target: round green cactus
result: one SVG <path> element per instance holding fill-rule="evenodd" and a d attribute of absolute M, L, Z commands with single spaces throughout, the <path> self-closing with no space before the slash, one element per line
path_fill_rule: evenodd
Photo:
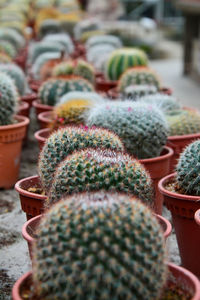
<path fill-rule="evenodd" d="M 169 114 L 181 109 L 181 105 L 180 104 L 174 96 L 163 94 L 155 93 L 157 94 L 151 95 L 147 95 L 141 98 L 140 97 L 140 101 L 147 104 L 154 105 L 158 108 L 165 114 Z"/>
<path fill-rule="evenodd" d="M 123 151 L 124 149 L 122 144 L 119 138 L 115 134 L 108 131 L 109 130 L 95 128 L 93 129 L 89 129 L 86 127 L 76 127 L 69 126 L 60 129 L 52 134 L 47 140 L 40 154 L 39 163 L 38 165 L 39 173 L 45 191 L 48 191 L 52 183 L 54 173 L 59 163 L 69 155 L 78 150 L 84 149 L 89 147 L 96 149 L 100 148 L 107 149 L 111 149 L 117 151 Z"/>
<path fill-rule="evenodd" d="M 54 180 L 53 180 L 50 192 L 46 201 L 47 206 L 51 205 L 59 200 L 64 195 L 86 191 L 96 191 L 101 190 L 125 192 L 136 196 L 149 205 L 153 207 L 153 191 L 152 182 L 150 176 L 143 166 L 139 161 L 128 155 L 107 150 L 96 150 L 88 148 L 79 152 L 74 153 L 61 162 L 54 174 Z"/>
<path fill-rule="evenodd" d="M 146 85 L 155 86 L 157 89 L 157 91 L 160 87 L 160 81 L 157 75 L 154 71 L 149 68 L 145 67 L 134 67 L 136 68 L 131 68 L 124 72 L 121 77 L 119 81 L 118 88 L 120 92 L 124 93 L 126 88 L 133 85 Z"/>
<path fill-rule="evenodd" d="M 9 63 L 11 64 L 0 64 L 0 72 L 6 73 L 9 76 L 13 79 L 20 95 L 23 95 L 27 86 L 26 78 L 24 73 L 22 69 L 20 67 L 13 63 Z"/>
<path fill-rule="evenodd" d="M 169 134 L 170 136 L 183 135 L 191 134 L 200 132 L 200 115 L 198 112 L 185 110 L 181 110 L 173 111 L 170 113 L 166 115 L 166 117 L 169 127 Z"/>
<path fill-rule="evenodd" d="M 0 72 L 0 126 L 12 124 L 14 121 L 14 115 L 17 111 L 18 107 L 19 97 L 16 86 L 15 85 L 13 81 L 7 74 Z"/>
<path fill-rule="evenodd" d="M 17 50 L 18 50 L 24 46 L 25 46 L 25 41 L 24 37 L 15 30 L 10 28 L 0 28 L 0 42 L 1 40 L 10 42 L 15 48 Z"/>
<path fill-rule="evenodd" d="M 87 62 L 79 59 L 74 69 L 74 75 L 82 77 L 86 79 L 93 84 L 94 84 L 95 80 L 95 71 L 93 66 Z"/>
<path fill-rule="evenodd" d="M 68 76 L 70 77 L 62 78 L 52 78 L 44 82 L 41 86 L 39 90 L 39 98 L 42 104 L 44 104 L 52 106 L 56 105 L 59 101 L 59 99 L 65 94 L 74 91 L 90 92 L 94 91 L 94 89 L 90 82 L 80 77 L 76 76 Z"/>
<path fill-rule="evenodd" d="M 124 299 L 139 300 L 143 299 L 154 300 L 159 298 L 167 278 L 167 270 L 165 262 L 166 257 L 165 244 L 162 231 L 156 218 L 148 208 L 135 198 L 131 198 L 126 195 L 107 193 L 96 193 L 75 195 L 63 199 L 53 206 L 43 218 L 37 231 L 37 238 L 34 245 L 33 258 L 33 287 L 40 299 L 57 299 L 61 300 L 70 299 L 77 300 L 81 299 L 88 300 L 119 300 Z"/>
<path fill-rule="evenodd" d="M 159 156 L 166 142 L 168 134 L 168 128 L 164 116 L 160 110 L 152 106 L 146 104 L 134 103 L 130 101 L 116 101 L 110 105 L 106 103 L 97 105 L 90 109 L 87 117 L 86 124 L 89 126 L 96 126 L 106 128 L 116 133 L 121 139 L 127 151 L 139 159 L 150 158 Z"/>
<path fill-rule="evenodd" d="M 74 73 L 74 65 L 73 61 L 63 61 L 63 62 L 56 64 L 52 71 L 52 75 L 55 76 L 60 76 L 73 75 Z"/>
<path fill-rule="evenodd" d="M 107 62 L 106 69 L 106 76 L 111 80 L 118 80 L 123 73 L 129 68 L 132 67 L 143 66 L 147 66 L 148 62 L 148 59 L 144 51 L 141 50 L 136 48 L 123 48 L 113 51 L 110 57 Z"/>
<path fill-rule="evenodd" d="M 200 170 L 200 140 L 198 140 L 188 145 L 185 149 L 181 154 L 176 168 L 177 172 L 176 178 L 178 183 L 179 191 L 181 191 L 181 193 L 196 196 L 200 196 L 200 176 L 199 178 Z"/>

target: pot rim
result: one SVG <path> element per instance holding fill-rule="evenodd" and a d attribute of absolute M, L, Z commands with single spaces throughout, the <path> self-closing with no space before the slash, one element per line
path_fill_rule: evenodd
<path fill-rule="evenodd" d="M 174 153 L 173 149 L 171 147 L 165 146 L 164 145 L 162 152 L 165 150 L 167 150 L 167 153 L 166 154 L 162 154 L 162 153 L 158 156 L 156 157 L 144 159 L 139 159 L 140 162 L 143 163 L 147 164 L 150 163 L 157 161 L 161 161 L 169 158 L 172 157 L 172 156 Z"/>
<path fill-rule="evenodd" d="M 37 100 L 37 96 L 38 98 L 37 93 L 31 92 L 33 93 L 28 93 L 21 96 L 21 101 L 30 101 L 30 102 L 34 100 Z"/>
<path fill-rule="evenodd" d="M 50 128 L 44 128 L 42 129 L 41 129 L 37 131 L 34 133 L 34 137 L 39 141 L 45 142 L 47 138 L 40 135 L 43 133 L 47 133 L 46 132 L 48 133 L 49 132 L 50 134 L 51 130 Z"/>
<path fill-rule="evenodd" d="M 37 108 L 41 108 L 51 110 L 53 110 L 53 106 L 47 105 L 40 103 L 40 100 L 38 99 L 36 100 L 34 100 L 32 104 L 33 106 L 33 107 Z"/>
<path fill-rule="evenodd" d="M 200 138 L 200 133 L 196 133 L 192 134 L 182 135 L 169 136 L 168 135 L 167 142 L 171 143 L 170 142 L 178 140 L 189 139 L 193 139 Z"/>
<path fill-rule="evenodd" d="M 174 173 L 172 173 L 164 177 L 159 181 L 158 186 L 159 189 L 162 194 L 171 198 L 175 198 L 181 200 L 197 202 L 200 202 L 200 196 L 196 196 L 181 194 L 169 191 L 170 190 L 165 189 L 165 184 L 171 180 L 175 178 L 176 172 Z"/>
<path fill-rule="evenodd" d="M 167 239 L 171 233 L 172 231 L 172 226 L 170 222 L 165 218 L 162 216 L 158 214 L 155 214 L 156 218 L 164 224 L 166 225 L 166 229 L 164 231 L 163 229 L 164 238 Z"/>
<path fill-rule="evenodd" d="M 19 122 L 14 124 L 4 125 L 0 126 L 0 131 L 4 131 L 13 129 L 22 127 L 28 125 L 30 122 L 29 118 L 19 115 L 15 115 L 14 119 L 15 117 L 15 121 L 16 120 Z"/>
<path fill-rule="evenodd" d="M 200 209 L 198 209 L 195 213 L 195 217 L 194 215 L 196 223 L 200 226 Z"/>
<path fill-rule="evenodd" d="M 12 299 L 17 300 L 22 300 L 22 299 L 19 292 L 20 292 L 20 289 L 24 281 L 29 277 L 31 277 L 32 273 L 32 271 L 30 271 L 26 273 L 19 278 L 15 283 L 12 290 Z"/>
<path fill-rule="evenodd" d="M 26 102 L 22 100 L 21 102 L 20 100 L 19 107 L 19 112 L 22 110 L 28 109 L 29 108 L 29 104 Z"/>
<path fill-rule="evenodd" d="M 30 198 L 34 198 L 34 199 L 36 198 L 40 200 L 46 200 L 47 198 L 47 196 L 42 195 L 30 192 L 22 188 L 21 187 L 22 184 L 27 181 L 31 181 L 33 179 L 39 179 L 39 176 L 38 175 L 34 175 L 34 176 L 27 177 L 20 180 L 16 182 L 15 187 L 14 187 L 17 192 L 22 195 Z"/>
<path fill-rule="evenodd" d="M 48 123 L 52 121 L 53 119 L 53 111 L 51 110 L 52 111 L 47 111 L 39 113 L 38 116 L 38 120 L 48 122 Z"/>
<path fill-rule="evenodd" d="M 42 215 L 41 213 L 40 215 L 38 215 L 25 222 L 22 228 L 22 235 L 25 240 L 29 243 L 31 243 L 35 240 L 34 239 L 28 232 L 28 228 L 30 225 L 30 224 L 35 222 L 36 221 L 41 219 Z"/>

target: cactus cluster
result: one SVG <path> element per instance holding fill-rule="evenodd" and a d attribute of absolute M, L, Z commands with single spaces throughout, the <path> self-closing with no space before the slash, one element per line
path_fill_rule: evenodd
<path fill-rule="evenodd" d="M 167 276 L 165 244 L 162 231 L 158 222 L 152 212 L 135 198 L 130 198 L 126 195 L 107 193 L 95 193 L 75 195 L 63 199 L 49 210 L 42 220 L 37 232 L 37 238 L 34 245 L 33 258 L 33 281 L 36 294 L 42 299 L 71 299 L 78 300 L 83 298 L 87 300 L 112 300 L 131 299 L 139 300 L 144 299 L 153 300 L 158 299 L 166 280 Z"/>
<path fill-rule="evenodd" d="M 188 145 L 185 149 L 181 154 L 176 168 L 177 173 L 176 177 L 179 189 L 181 193 L 195 196 L 200 196 L 200 175 L 199 177 L 200 171 L 200 140 L 198 140 Z"/>
<path fill-rule="evenodd" d="M 127 87 L 137 85 L 148 85 L 153 86 L 157 88 L 157 91 L 160 87 L 160 81 L 157 75 L 154 71 L 149 68 L 145 67 L 134 67 L 136 68 L 131 68 L 124 72 L 120 78 L 118 85 L 118 87 L 119 91 L 123 93 Z"/>
<path fill-rule="evenodd" d="M 107 149 L 111 149 L 117 151 L 123 151 L 124 149 L 122 144 L 119 138 L 115 134 L 108 131 L 109 130 L 95 128 L 89 129 L 86 127 L 82 127 L 66 126 L 65 128 L 61 128 L 50 136 L 47 140 L 40 155 L 38 167 L 40 177 L 45 191 L 48 191 L 52 183 L 54 173 L 58 165 L 67 155 L 71 154 L 75 151 L 88 148 L 88 147 L 96 149 L 100 148 Z"/>
<path fill-rule="evenodd" d="M 43 83 L 40 88 L 39 93 L 39 98 L 42 104 L 50 105 L 51 106 L 55 106 L 63 95 L 69 92 L 74 91 L 90 92 L 94 91 L 94 89 L 90 82 L 80 77 L 76 76 L 71 76 L 64 78 L 52 78 Z"/>
<path fill-rule="evenodd" d="M 158 93 L 157 93 L 153 95 L 147 95 L 141 98 L 140 101 L 147 104 L 154 105 L 161 110 L 164 114 L 168 114 L 172 113 L 181 109 L 181 105 L 180 104 L 174 96 Z"/>
<path fill-rule="evenodd" d="M 7 74 L 0 72 L 0 126 L 12 124 L 14 121 L 14 115 L 17 111 L 18 107 L 19 97 L 17 89 L 13 81 Z"/>
<path fill-rule="evenodd" d="M 55 173 L 50 192 L 46 201 L 48 206 L 58 201 L 62 196 L 74 193 L 77 193 L 85 191 L 95 191 L 102 190 L 123 192 L 137 196 L 144 202 L 150 206 L 154 206 L 153 199 L 153 191 L 152 182 L 150 176 L 141 163 L 131 156 L 109 150 L 97 150 L 88 148 L 84 150 L 74 153 L 63 160 L 58 167 Z"/>
<path fill-rule="evenodd" d="M 169 127 L 169 134 L 170 136 L 183 135 L 198 133 L 200 132 L 200 115 L 198 112 L 185 110 L 181 110 L 173 111 L 170 113 L 166 115 L 166 117 Z"/>
<path fill-rule="evenodd" d="M 146 104 L 134 103 L 130 101 L 115 101 L 115 103 L 110 104 L 104 103 L 99 105 L 95 105 L 89 112 L 86 119 L 86 124 L 89 126 L 96 126 L 106 128 L 116 133 L 121 139 L 124 144 L 127 151 L 131 154 L 140 159 L 149 158 L 159 156 L 166 142 L 168 134 L 168 129 L 165 118 L 161 111 L 153 106 L 148 105 Z"/>
<path fill-rule="evenodd" d="M 128 68 L 140 66 L 147 66 L 148 62 L 148 59 L 144 51 L 141 50 L 136 48 L 121 48 L 112 52 L 111 55 L 108 60 L 106 66 L 106 75 L 108 79 L 113 80 L 118 80 L 120 77 Z"/>

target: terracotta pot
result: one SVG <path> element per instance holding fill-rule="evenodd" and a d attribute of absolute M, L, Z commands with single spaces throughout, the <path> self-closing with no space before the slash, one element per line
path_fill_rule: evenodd
<path fill-rule="evenodd" d="M 97 78 L 96 81 L 96 90 L 99 92 L 107 92 L 111 89 L 116 87 L 118 83 L 118 81 L 112 81 L 106 80 L 102 78 Z"/>
<path fill-rule="evenodd" d="M 34 135 L 36 139 L 38 142 L 40 151 L 41 151 L 47 138 L 48 138 L 51 132 L 52 131 L 48 128 L 43 128 L 45 129 L 42 129 L 36 132 L 35 133 Z"/>
<path fill-rule="evenodd" d="M 29 116 L 30 109 L 29 104 L 23 101 L 20 101 L 19 111 L 18 111 L 17 115 L 19 115 L 24 116 L 28 118 Z"/>
<path fill-rule="evenodd" d="M 38 96 L 37 93 L 29 93 L 31 94 L 27 94 L 21 97 L 21 100 L 24 102 L 28 103 L 30 108 L 32 107 L 32 105 L 33 101 L 37 100 Z"/>
<path fill-rule="evenodd" d="M 29 220 L 23 225 L 22 230 L 22 234 L 23 238 L 27 241 L 29 252 L 30 258 L 32 258 L 32 245 L 35 238 L 35 233 L 38 225 L 43 215 L 41 214 Z M 158 215 L 155 215 L 163 230 L 163 234 L 165 239 L 166 240 L 171 233 L 172 229 L 172 227 L 169 221 L 163 217 Z"/>
<path fill-rule="evenodd" d="M 118 99 L 120 96 L 120 94 L 117 88 L 118 87 L 113 87 L 115 88 L 111 88 L 107 93 L 109 97 L 109 98 L 114 99 Z"/>
<path fill-rule="evenodd" d="M 33 187 L 37 188 L 41 188 L 41 183 L 39 177 L 40 176 L 31 176 L 18 181 L 15 185 L 15 189 L 19 194 L 21 205 L 22 210 L 26 213 L 27 220 L 28 220 L 42 213 L 43 211 L 43 204 L 47 196 L 27 191 L 29 188 L 33 188 Z"/>
<path fill-rule="evenodd" d="M 170 211 L 172 216 L 173 224 L 175 229 L 182 265 L 194 273 L 195 275 L 200 276 L 200 261 L 199 257 L 200 249 L 200 227 L 196 223 L 194 219 L 194 215 L 197 210 L 200 209 L 200 197 L 180 194 L 175 192 L 171 192 L 165 188 L 166 184 L 173 182 L 176 172 L 161 179 L 158 186 L 160 191 L 164 196 L 164 201 L 167 207 Z"/>
<path fill-rule="evenodd" d="M 174 172 L 174 170 L 181 152 L 184 150 L 187 145 L 200 138 L 200 133 L 195 133 L 197 134 L 180 135 L 174 136 L 169 136 L 167 142 L 167 146 L 171 147 L 173 149 L 174 153 L 174 154 L 171 159 L 170 166 L 170 173 Z"/>
<path fill-rule="evenodd" d="M 154 158 L 144 159 L 139 160 L 145 167 L 147 171 L 149 171 L 151 178 L 152 178 L 155 191 L 155 207 L 154 209 L 157 214 L 162 215 L 163 201 L 163 197 L 158 188 L 158 183 L 160 179 L 169 174 L 171 157 L 173 156 L 173 150 L 169 147 L 165 146 L 160 156 Z"/>
<path fill-rule="evenodd" d="M 180 286 L 180 288 L 187 292 L 190 291 L 192 295 L 190 300 L 199 300 L 200 298 L 200 283 L 197 277 L 187 270 L 174 264 L 170 263 L 168 263 L 168 267 L 171 275 L 168 281 L 168 286 L 170 289 L 170 284 L 174 284 L 175 283 L 171 281 L 174 279 L 175 281 L 177 286 Z M 32 284 L 31 283 L 32 272 L 27 273 L 17 280 L 13 287 L 12 294 L 12 299 L 15 300 L 22 300 L 21 294 L 24 286 L 28 287 Z"/>
<path fill-rule="evenodd" d="M 29 119 L 25 117 L 21 116 L 16 116 L 15 119 L 18 122 L 15 124 L 0 126 L 0 183 L 0 188 L 8 189 L 13 187 L 18 178 L 19 172 L 22 143 L 26 133 L 27 127 L 29 123 Z"/>
<path fill-rule="evenodd" d="M 52 106 L 41 104 L 39 100 L 34 100 L 32 104 L 36 111 L 36 115 L 38 115 L 43 112 L 50 111 L 54 110 L 53 109 L 53 106 Z"/>
<path fill-rule="evenodd" d="M 200 226 L 200 209 L 198 209 L 195 213 L 195 219 L 196 223 Z"/>
<path fill-rule="evenodd" d="M 43 112 L 38 115 L 38 119 L 40 126 L 41 129 L 48 128 L 50 127 L 53 121 L 53 118 L 52 111 L 45 111 L 47 112 Z"/>

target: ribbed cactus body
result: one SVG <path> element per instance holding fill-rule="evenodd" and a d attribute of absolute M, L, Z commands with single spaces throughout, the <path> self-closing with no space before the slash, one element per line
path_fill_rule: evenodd
<path fill-rule="evenodd" d="M 0 52 L 0 63 L 11 63 L 12 61 L 11 57 L 4 52 Z"/>
<path fill-rule="evenodd" d="M 13 120 L 14 115 L 17 111 L 18 107 L 19 96 L 17 90 L 17 89 L 13 81 L 7 74 L 0 72 L 0 126 L 4 125 L 8 125 L 12 123 L 13 123 L 14 119 Z"/>
<path fill-rule="evenodd" d="M 52 73 L 53 76 L 60 76 L 69 75 L 73 75 L 74 71 L 74 65 L 72 61 L 65 61 L 67 62 L 62 62 L 58 64 L 53 68 Z"/>
<path fill-rule="evenodd" d="M 133 85 L 126 87 L 123 94 L 124 98 L 131 100 L 137 100 L 147 95 L 151 95 L 156 93 L 157 91 L 156 87 L 152 85 Z"/>
<path fill-rule="evenodd" d="M 9 57 L 14 58 L 16 56 L 17 52 L 15 48 L 11 42 L 4 40 L 6 41 L 2 40 L 0 42 L 0 51 L 1 51 L 8 55 Z"/>
<path fill-rule="evenodd" d="M 146 54 L 142 50 L 135 48 L 123 48 L 113 51 L 110 57 L 107 62 L 106 70 L 106 74 L 109 80 L 118 80 L 123 73 L 129 68 L 139 66 L 147 66 L 148 62 L 148 60 Z"/>
<path fill-rule="evenodd" d="M 70 36 L 66 33 L 60 33 L 56 34 L 49 34 L 44 37 L 42 41 L 46 41 L 45 42 L 49 41 L 57 44 L 58 43 L 64 46 L 66 52 L 70 54 L 74 51 L 74 45 Z"/>
<path fill-rule="evenodd" d="M 61 33 L 62 31 L 62 29 L 60 21 L 59 21 L 55 19 L 49 19 L 51 18 L 44 20 L 43 20 L 41 24 L 40 23 L 39 32 L 39 36 L 42 38 L 47 35 L 50 34 L 54 34 Z"/>
<path fill-rule="evenodd" d="M 152 70 L 148 68 L 144 67 L 137 67 L 129 69 L 123 73 L 119 81 L 118 87 L 119 91 L 123 93 L 128 86 L 141 85 L 152 85 L 156 87 L 158 90 L 160 87 L 160 81 L 156 73 Z"/>
<path fill-rule="evenodd" d="M 180 104 L 174 96 L 162 94 L 157 93 L 153 95 L 147 95 L 141 98 L 140 101 L 147 104 L 152 105 L 153 105 L 161 110 L 164 114 L 168 114 L 172 113 L 173 115 L 173 112 L 181 109 L 181 105 Z"/>
<path fill-rule="evenodd" d="M 89 126 L 96 126 L 106 128 L 116 133 L 121 139 L 124 144 L 127 151 L 139 159 L 156 157 L 160 155 L 163 147 L 166 143 L 168 133 L 168 129 L 165 118 L 160 110 L 152 106 L 146 104 L 134 103 L 130 101 L 115 101 L 115 103 L 110 104 L 104 103 L 100 105 L 97 105 L 90 110 L 87 117 L 86 124 Z"/>
<path fill-rule="evenodd" d="M 177 110 L 166 116 L 168 124 L 169 124 L 169 134 L 170 136 L 183 135 L 191 134 L 200 132 L 200 114 L 197 112 L 193 111 L 181 110 Z"/>
<path fill-rule="evenodd" d="M 24 37 L 15 30 L 10 28 L 0 28 L 0 42 L 1 40 L 10 42 L 15 48 L 17 51 L 25 45 L 25 41 Z"/>
<path fill-rule="evenodd" d="M 96 35 L 98 36 L 93 36 L 87 40 L 86 45 L 87 48 L 90 48 L 94 46 L 104 44 L 108 44 L 112 45 L 117 48 L 121 48 L 123 46 L 121 41 L 117 36 L 109 35 Z"/>
<path fill-rule="evenodd" d="M 61 97 L 65 94 L 69 92 L 75 91 L 90 92 L 94 91 L 94 89 L 92 85 L 86 80 L 80 77 L 78 77 L 72 76 L 74 77 L 64 78 L 57 78 L 50 79 L 43 83 L 39 91 L 39 98 L 41 102 L 41 103 L 52 106 L 56 105 Z"/>
<path fill-rule="evenodd" d="M 177 172 L 176 176 L 178 185 L 181 190 L 181 193 L 190 195 L 199 196 L 200 196 L 200 175 L 199 177 L 200 171 L 200 140 L 198 140 L 188 145 L 185 149 L 181 154 L 176 168 Z"/>
<path fill-rule="evenodd" d="M 106 149 L 110 149 L 118 151 L 123 151 L 124 149 L 122 144 L 119 138 L 115 134 L 108 131 L 104 129 L 89 129 L 86 127 L 75 127 L 67 126 L 67 127 L 60 129 L 51 135 L 47 140 L 40 155 L 38 167 L 39 169 L 39 174 L 43 185 L 46 191 L 48 191 L 51 185 L 56 168 L 60 162 L 75 151 L 83 149 L 90 147 L 96 149 L 101 148 Z"/>
<path fill-rule="evenodd" d="M 81 299 L 88 300 L 120 300 L 124 299 L 135 300 L 147 299 L 152 300 L 159 299 L 160 294 L 167 277 L 165 245 L 161 228 L 152 212 L 135 198 L 131 199 L 127 195 L 94 193 L 96 194 L 83 194 L 65 198 L 55 205 L 43 218 L 37 232 L 37 238 L 34 245 L 33 262 L 33 276 L 34 288 L 41 299 L 61 300 L 72 299 L 77 300 Z"/>
<path fill-rule="evenodd" d="M 125 192 L 137 196 L 143 201 L 153 206 L 153 192 L 151 178 L 143 166 L 135 159 L 127 155 L 118 153 L 113 151 L 86 149 L 71 155 L 61 162 L 56 171 L 47 202 L 47 206 L 59 200 L 63 195 L 82 192 L 85 191 L 96 191 L 101 190 Z"/>

